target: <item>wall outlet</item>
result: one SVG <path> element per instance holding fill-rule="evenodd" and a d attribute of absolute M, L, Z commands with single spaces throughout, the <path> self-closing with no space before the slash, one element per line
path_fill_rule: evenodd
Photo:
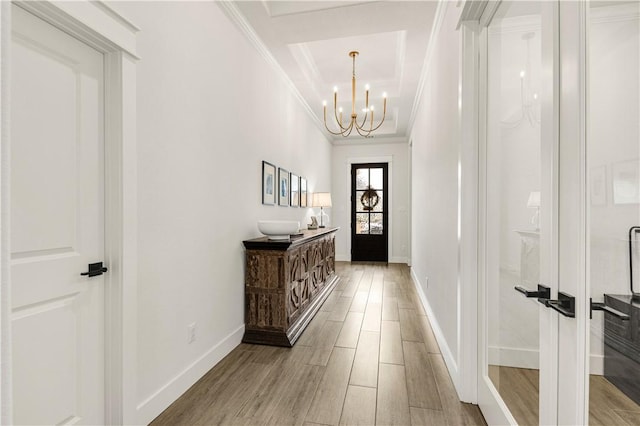
<path fill-rule="evenodd" d="M 196 339 L 196 334 L 197 324 L 198 323 L 194 322 L 187 326 L 187 343 L 189 344 L 193 343 Z"/>

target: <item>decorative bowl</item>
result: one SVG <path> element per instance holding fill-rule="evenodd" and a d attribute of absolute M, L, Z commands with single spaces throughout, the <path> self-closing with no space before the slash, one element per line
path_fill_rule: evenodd
<path fill-rule="evenodd" d="M 300 224 L 298 221 L 282 220 L 266 220 L 262 221 L 258 221 L 258 228 L 261 233 L 267 236 L 271 240 L 285 240 L 289 239 L 290 235 L 297 233 L 300 228 Z"/>

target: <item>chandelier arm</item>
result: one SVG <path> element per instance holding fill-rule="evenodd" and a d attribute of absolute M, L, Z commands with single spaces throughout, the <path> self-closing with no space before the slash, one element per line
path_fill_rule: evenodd
<path fill-rule="evenodd" d="M 370 132 L 376 131 L 382 125 L 385 120 L 386 116 L 386 108 L 383 114 L 383 116 L 379 124 L 375 127 L 370 130 Z"/>
<path fill-rule="evenodd" d="M 326 121 L 324 124 L 327 131 L 332 134 L 337 136 L 338 135 L 343 135 L 343 132 L 335 132 L 333 131 L 328 127 Z"/>
<path fill-rule="evenodd" d="M 365 114 L 363 120 L 362 124 L 360 125 L 358 125 L 357 121 L 356 123 L 356 127 L 361 128 L 359 129 L 363 129 L 365 124 L 366 124 L 367 118 L 367 114 Z"/>
<path fill-rule="evenodd" d="M 345 131 L 350 127 L 348 126 L 343 126 L 343 125 L 337 114 L 337 111 L 334 107 L 334 115 L 336 122 L 341 130 L 344 131 Z"/>

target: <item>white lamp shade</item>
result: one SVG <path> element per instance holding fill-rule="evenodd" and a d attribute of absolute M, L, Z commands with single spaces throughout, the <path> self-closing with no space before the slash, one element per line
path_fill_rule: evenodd
<path fill-rule="evenodd" d="M 313 193 L 312 200 L 312 207 L 330 207 L 332 206 L 331 199 L 331 194 L 327 192 L 319 192 L 317 193 Z"/>
<path fill-rule="evenodd" d="M 535 208 L 540 207 L 540 192 L 531 192 L 527 203 L 527 207 L 530 208 Z"/>

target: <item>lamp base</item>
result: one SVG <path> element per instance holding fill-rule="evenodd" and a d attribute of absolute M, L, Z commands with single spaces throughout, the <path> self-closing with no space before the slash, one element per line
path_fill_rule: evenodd
<path fill-rule="evenodd" d="M 322 225 L 320 225 L 319 228 L 326 228 L 326 226 Z"/>

